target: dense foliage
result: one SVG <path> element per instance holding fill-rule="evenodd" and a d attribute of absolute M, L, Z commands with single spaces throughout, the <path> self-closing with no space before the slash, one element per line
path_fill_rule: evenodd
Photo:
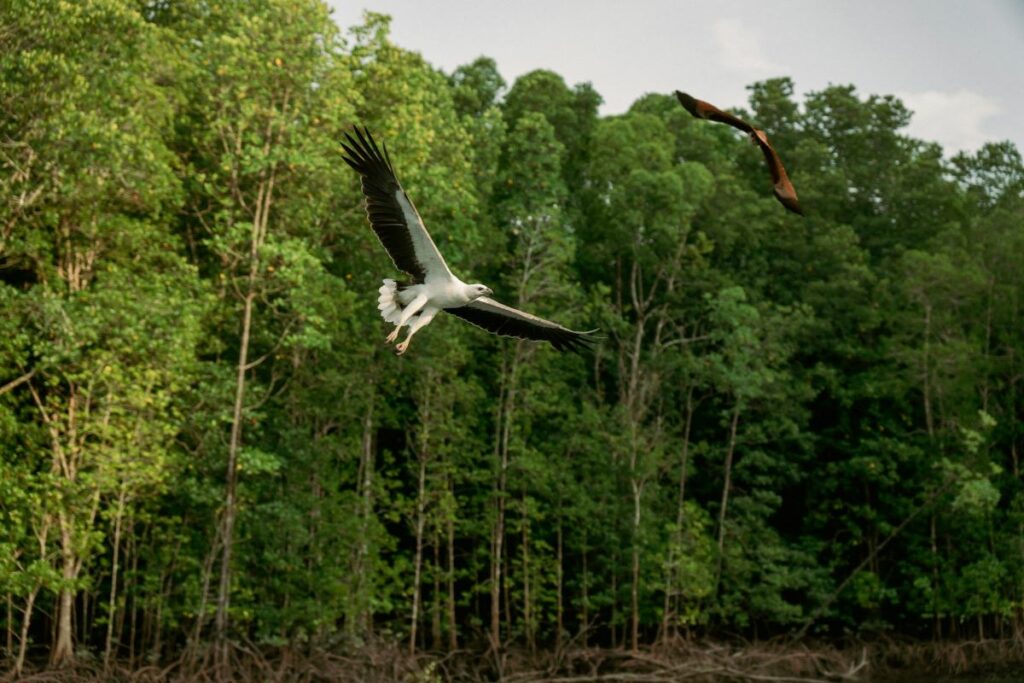
<path fill-rule="evenodd" d="M 898 100 L 835 85 L 795 102 L 791 81 L 779 79 L 751 85 L 749 115 L 781 150 L 808 216 L 790 216 L 773 200 L 760 153 L 730 129 L 693 120 L 670 95 L 646 94 L 623 116 L 598 117 L 599 94 L 549 71 L 530 72 L 508 86 L 486 57 L 446 74 L 388 40 L 388 18 L 373 14 L 344 36 L 314 0 L 197 3 L 2 0 L 0 21 L 0 647 L 15 670 L 30 656 L 161 659 L 213 640 L 244 638 L 263 644 L 351 643 L 388 633 L 416 647 L 552 646 L 565 640 L 627 646 L 696 634 L 875 634 L 896 631 L 938 638 L 1024 630 L 1024 428 L 1024 163 L 1009 142 L 954 156 L 903 132 L 911 114 Z M 593 355 L 560 355 L 545 346 L 501 340 L 441 315 L 399 359 L 385 347 L 375 297 L 381 278 L 397 275 L 367 226 L 355 175 L 341 162 L 338 142 L 353 123 L 366 124 L 389 148 L 401 178 L 456 273 L 492 285 L 498 298 L 578 328 L 601 327 L 605 338 Z"/>

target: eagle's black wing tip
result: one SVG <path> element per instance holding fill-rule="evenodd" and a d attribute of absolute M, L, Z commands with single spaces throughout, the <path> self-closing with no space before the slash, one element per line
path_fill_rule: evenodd
<path fill-rule="evenodd" d="M 582 332 L 567 331 L 554 339 L 550 340 L 555 349 L 561 352 L 567 351 L 581 355 L 585 351 L 592 351 L 602 338 L 596 334 L 599 330 L 596 329 Z"/>
<path fill-rule="evenodd" d="M 345 142 L 339 142 L 345 153 L 343 157 L 352 168 L 361 173 L 365 172 L 367 164 L 372 162 L 373 156 L 358 126 L 353 125 L 353 130 L 355 137 L 348 131 L 343 132 Z"/>

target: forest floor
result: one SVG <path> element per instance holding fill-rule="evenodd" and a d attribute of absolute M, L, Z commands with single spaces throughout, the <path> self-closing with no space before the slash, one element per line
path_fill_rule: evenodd
<path fill-rule="evenodd" d="M 27 669 L 20 678 L 0 673 L 0 682 L 38 683 L 117 682 L 131 683 L 246 682 L 423 683 L 497 681 L 508 683 L 647 683 L 694 682 L 819 683 L 845 681 L 908 683 L 951 681 L 1013 681 L 1024 668 L 1024 642 L 1018 639 L 951 642 L 896 641 L 888 639 L 869 643 L 851 643 L 844 646 L 776 641 L 752 643 L 681 642 L 633 651 L 607 648 L 574 648 L 532 653 L 522 649 L 483 653 L 460 650 L 450 654 L 408 653 L 404 644 L 377 642 L 346 653 L 282 649 L 264 653 L 252 647 L 235 645 L 228 665 L 220 669 L 210 661 L 181 660 L 162 666 L 113 664 L 105 668 L 96 662 L 81 661 L 77 666 L 59 669 Z"/>

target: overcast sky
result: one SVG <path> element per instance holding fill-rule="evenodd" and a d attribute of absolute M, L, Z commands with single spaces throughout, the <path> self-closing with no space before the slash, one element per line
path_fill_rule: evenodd
<path fill-rule="evenodd" d="M 651 91 L 668 93 L 677 88 L 722 107 L 745 105 L 747 83 L 782 75 L 793 77 L 798 95 L 834 84 L 855 84 L 860 94 L 897 94 L 915 113 L 910 132 L 917 137 L 938 141 L 947 151 L 973 150 L 987 141 L 1011 139 L 1024 151 L 1024 0 L 731 0 L 727 2 L 675 0 L 330 0 L 336 20 L 344 29 L 360 22 L 364 9 L 391 14 L 393 41 L 417 52 L 447 72 L 484 54 L 494 58 L 506 82 L 536 68 L 554 69 L 571 84 L 589 80 L 604 99 L 602 114 L 622 113 L 638 96 Z"/>

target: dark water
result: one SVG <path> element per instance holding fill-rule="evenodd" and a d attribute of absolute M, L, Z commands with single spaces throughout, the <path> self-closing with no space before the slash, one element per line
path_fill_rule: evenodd
<path fill-rule="evenodd" d="M 878 677 L 870 678 L 867 683 L 1024 683 L 1024 668 L 1019 673 L 1005 672 L 997 674 L 986 674 L 951 676 L 947 676 L 932 674 L 924 674 L 916 675 L 912 674 L 893 677 Z"/>

